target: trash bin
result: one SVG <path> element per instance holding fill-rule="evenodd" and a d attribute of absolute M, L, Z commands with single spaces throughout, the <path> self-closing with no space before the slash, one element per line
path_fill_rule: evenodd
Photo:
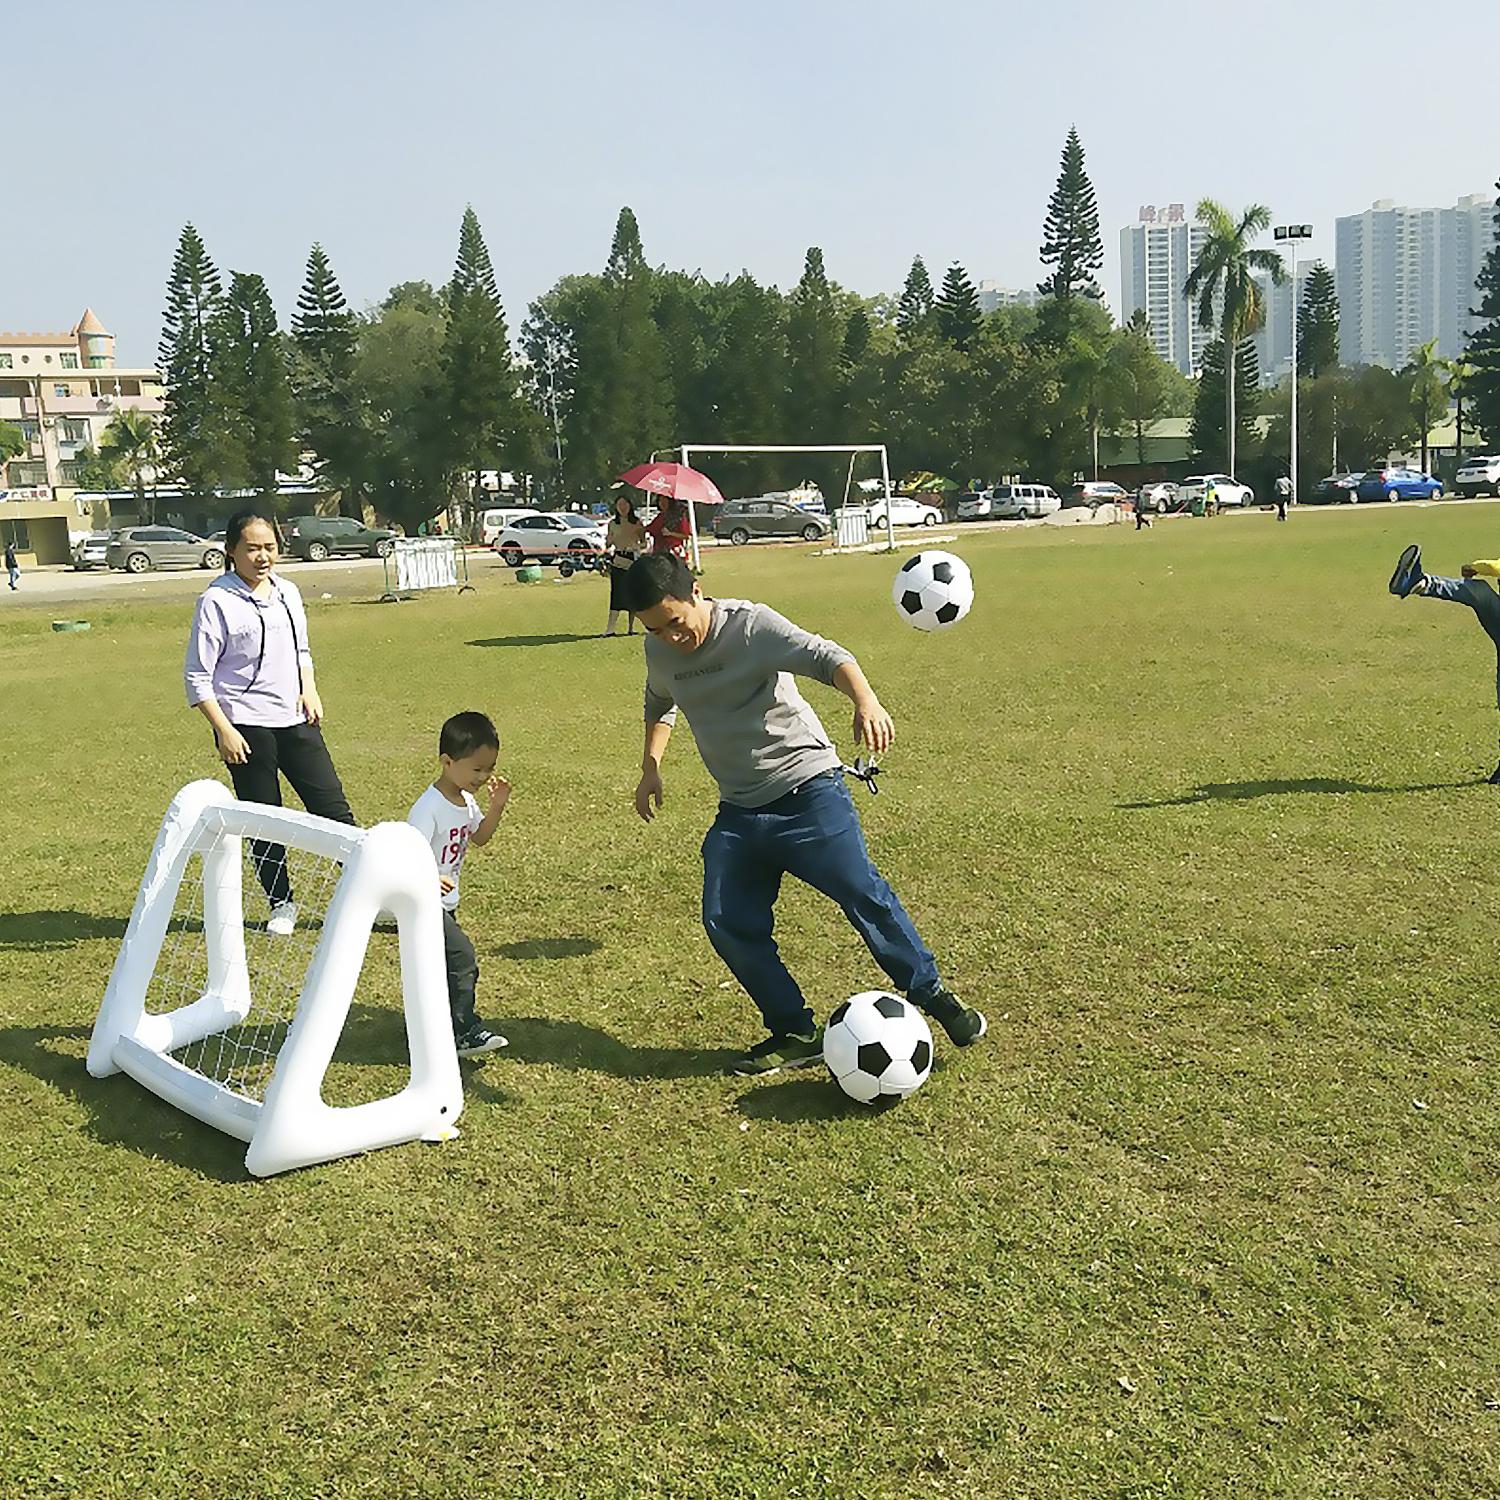
<path fill-rule="evenodd" d="M 1190 510 L 1191 515 L 1195 517 L 1203 517 L 1206 513 L 1206 501 L 1204 496 L 1197 496 L 1191 501 Z"/>

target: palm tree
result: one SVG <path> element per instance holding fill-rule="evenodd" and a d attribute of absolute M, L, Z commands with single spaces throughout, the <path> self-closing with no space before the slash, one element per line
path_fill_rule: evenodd
<path fill-rule="evenodd" d="M 1239 344 L 1262 326 L 1265 316 L 1263 298 L 1252 272 L 1266 271 L 1277 286 L 1285 281 L 1285 271 L 1279 253 L 1250 248 L 1250 243 L 1270 226 L 1270 208 L 1259 204 L 1248 207 L 1237 222 L 1229 210 L 1214 200 L 1204 199 L 1196 207 L 1196 222 L 1208 233 L 1183 289 L 1188 299 L 1198 298 L 1198 321 L 1201 328 L 1210 329 L 1217 323 L 1226 351 L 1226 426 L 1228 457 L 1226 472 L 1235 475 L 1236 424 L 1235 419 L 1236 356 Z"/>
<path fill-rule="evenodd" d="M 1447 386 L 1447 393 L 1454 400 L 1456 411 L 1456 467 L 1462 467 L 1463 461 L 1462 445 L 1463 437 L 1463 403 L 1469 381 L 1479 372 L 1461 354 L 1453 358 L 1441 361 Z"/>
<path fill-rule="evenodd" d="M 148 414 L 127 408 L 118 412 L 102 436 L 99 446 L 100 456 L 130 471 L 136 496 L 138 516 L 149 524 L 155 517 L 147 511 L 143 471 L 155 464 L 159 456 L 155 426 Z"/>
<path fill-rule="evenodd" d="M 1415 415 L 1421 430 L 1421 467 L 1424 474 L 1428 472 L 1429 431 L 1446 414 L 1448 393 L 1442 379 L 1449 363 L 1437 353 L 1437 339 L 1432 339 L 1415 349 L 1403 373 L 1411 380 L 1411 396 Z"/>

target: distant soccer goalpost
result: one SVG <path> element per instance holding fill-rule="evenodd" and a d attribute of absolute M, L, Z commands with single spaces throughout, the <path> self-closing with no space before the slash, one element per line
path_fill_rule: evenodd
<path fill-rule="evenodd" d="M 888 551 L 896 548 L 890 502 L 892 496 L 887 447 L 883 444 L 779 445 L 727 445 L 685 444 L 680 447 L 682 465 L 691 467 L 693 454 L 753 455 L 802 453 L 807 454 L 846 454 L 850 457 L 843 501 L 846 506 L 852 482 L 854 466 L 860 453 L 879 454 L 883 497 L 885 501 L 885 537 Z M 694 507 L 689 504 L 690 544 L 693 568 L 701 568 L 699 538 Z M 836 547 L 850 544 L 843 541 L 835 518 L 834 542 Z"/>
<path fill-rule="evenodd" d="M 92 1034 L 86 1068 L 96 1078 L 122 1071 L 175 1107 L 247 1144 L 246 1168 L 259 1177 L 416 1139 L 445 1139 L 462 1111 L 462 1084 L 449 1014 L 437 878 L 430 851 L 415 828 L 391 822 L 363 830 L 290 809 L 237 801 L 221 783 L 206 780 L 189 784 L 172 800 L 153 848 Z M 366 969 L 373 926 L 382 913 L 395 916 L 399 945 L 399 985 L 392 977 L 384 997 L 402 1002 L 410 1063 L 408 1086 L 386 1097 L 340 1106 L 324 1102 L 325 1081 Z M 247 883 L 260 899 L 256 875 L 269 869 L 291 888 L 299 912 L 294 935 L 275 935 L 245 917 Z"/>

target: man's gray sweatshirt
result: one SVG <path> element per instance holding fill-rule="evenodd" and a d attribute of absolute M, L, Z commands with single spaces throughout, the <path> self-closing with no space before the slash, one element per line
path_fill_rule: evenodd
<path fill-rule="evenodd" d="M 674 723 L 678 707 L 685 714 L 705 765 L 718 783 L 722 800 L 750 808 L 763 807 L 815 776 L 839 766 L 840 759 L 816 714 L 798 691 L 793 677 L 800 674 L 831 686 L 838 667 L 855 660 L 842 646 L 804 631 L 767 606 L 749 600 L 711 600 L 712 618 L 708 636 L 694 652 L 683 652 L 649 635 L 645 639 L 647 670 L 644 713 L 647 723 Z"/>

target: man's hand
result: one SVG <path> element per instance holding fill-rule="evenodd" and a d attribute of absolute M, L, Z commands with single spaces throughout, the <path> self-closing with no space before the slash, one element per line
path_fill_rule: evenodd
<path fill-rule="evenodd" d="M 884 753 L 893 742 L 895 732 L 892 718 L 875 697 L 871 695 L 856 702 L 853 724 L 853 733 L 856 744 L 862 744 L 874 754 Z"/>
<path fill-rule="evenodd" d="M 1460 570 L 1462 578 L 1471 579 L 1477 576 L 1473 564 L 1463 564 Z"/>
<path fill-rule="evenodd" d="M 298 697 L 298 705 L 306 722 L 313 725 L 321 724 L 323 717 L 323 709 L 320 698 L 315 688 L 308 688 Z"/>
<path fill-rule="evenodd" d="M 489 778 L 486 785 L 489 812 L 498 813 L 506 806 L 511 792 L 511 785 L 503 776 L 495 775 Z"/>
<path fill-rule="evenodd" d="M 664 802 L 664 791 L 660 768 L 654 764 L 646 767 L 643 771 L 635 793 L 635 807 L 638 814 L 644 821 L 651 822 Z"/>

